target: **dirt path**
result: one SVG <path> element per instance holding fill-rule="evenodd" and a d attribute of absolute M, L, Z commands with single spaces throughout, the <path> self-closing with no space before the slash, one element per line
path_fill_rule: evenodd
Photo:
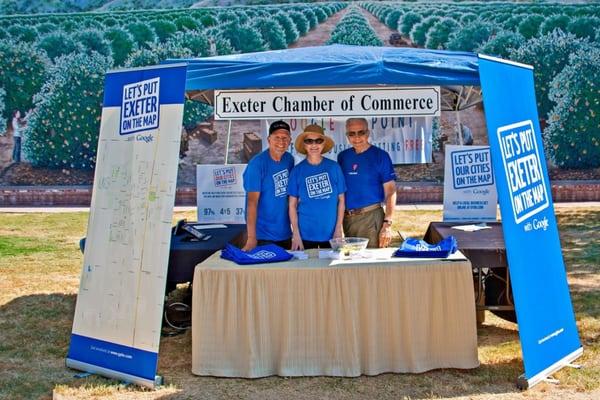
<path fill-rule="evenodd" d="M 333 30 L 340 20 L 347 12 L 349 8 L 344 8 L 344 9 L 336 13 L 321 24 L 318 25 L 311 31 L 294 43 L 289 46 L 289 48 L 297 48 L 324 45 L 329 39 Z"/>
<path fill-rule="evenodd" d="M 391 29 L 386 25 L 384 23 L 380 22 L 378 18 L 365 9 L 361 7 L 360 11 L 364 14 L 371 26 L 375 31 L 377 35 L 382 41 L 384 46 L 390 46 L 389 41 L 390 35 L 393 33 L 397 33 L 397 31 Z"/>

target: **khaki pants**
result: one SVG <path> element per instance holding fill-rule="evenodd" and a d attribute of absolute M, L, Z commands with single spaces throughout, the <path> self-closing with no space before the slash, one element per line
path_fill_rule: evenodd
<path fill-rule="evenodd" d="M 344 216 L 343 227 L 345 236 L 358 237 L 369 238 L 368 248 L 379 248 L 379 233 L 383 225 L 385 214 L 382 207 L 361 214 L 349 216 L 348 215 Z"/>

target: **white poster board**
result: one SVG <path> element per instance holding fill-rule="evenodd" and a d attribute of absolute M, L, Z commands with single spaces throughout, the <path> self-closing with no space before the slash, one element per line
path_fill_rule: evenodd
<path fill-rule="evenodd" d="M 246 194 L 243 187 L 243 176 L 246 166 L 245 164 L 215 165 L 197 165 L 197 172 L 196 176 L 197 188 L 197 222 L 205 223 L 245 224 L 245 204 Z"/>
<path fill-rule="evenodd" d="M 427 163 L 432 162 L 432 135 L 435 117 L 367 117 L 370 134 L 369 140 L 371 144 L 380 148 L 389 153 L 393 164 L 418 163 Z M 295 158 L 296 164 L 306 157 L 301 154 L 297 153 L 294 145 L 295 139 L 308 124 L 317 124 L 324 128 L 325 134 L 329 136 L 334 140 L 335 144 L 331 151 L 323 155 L 337 162 L 338 153 L 351 147 L 345 135 L 345 126 L 346 118 L 312 118 L 310 119 L 282 119 L 291 125 L 292 140 L 289 151 Z M 261 120 L 261 130 L 263 151 L 268 147 L 267 139 L 269 125 L 277 119 Z"/>
<path fill-rule="evenodd" d="M 496 221 L 497 201 L 497 194 L 492 167 L 489 146 L 465 146 L 447 145 L 445 151 L 444 199 L 443 220 L 448 222 L 457 221 L 474 221 L 491 222 Z"/>
<path fill-rule="evenodd" d="M 80 286 L 76 304 L 70 344 L 66 364 L 70 367 L 148 386 L 154 387 L 157 368 L 171 230 L 171 219 L 175 196 L 185 85 L 186 65 L 174 65 L 107 72 L 106 78 L 93 190 Z"/>

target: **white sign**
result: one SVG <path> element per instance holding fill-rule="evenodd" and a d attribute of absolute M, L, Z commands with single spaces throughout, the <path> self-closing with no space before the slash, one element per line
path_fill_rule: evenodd
<path fill-rule="evenodd" d="M 382 87 L 377 88 L 314 89 L 262 90 L 216 90 L 214 100 L 215 120 L 230 119 L 274 119 L 291 118 L 371 116 L 440 116 L 440 87 Z"/>
<path fill-rule="evenodd" d="M 461 146 L 447 145 L 445 153 L 444 206 L 443 221 L 496 221 L 496 215 L 497 195 L 492 168 L 489 146 Z"/>
<path fill-rule="evenodd" d="M 528 120 L 498 128 L 497 133 L 500 144 L 501 154 L 506 173 L 515 223 L 519 223 L 543 210 L 549 206 L 549 195 L 543 177 L 541 161 L 539 157 L 538 147 L 532 121 Z"/>
<path fill-rule="evenodd" d="M 243 175 L 246 165 L 242 164 L 233 164 L 229 165 L 197 165 L 197 173 L 196 177 L 197 185 L 197 204 L 198 222 L 203 223 L 212 223 L 245 224 L 245 200 L 246 194 L 243 187 Z"/>
<path fill-rule="evenodd" d="M 123 89 L 121 113 L 120 124 L 120 134 L 123 135 L 152 129 L 156 129 L 159 125 L 159 102 L 160 76 L 156 78 L 124 85 Z"/>
<path fill-rule="evenodd" d="M 432 162 L 432 136 L 434 117 L 372 117 L 367 119 L 370 132 L 369 140 L 371 144 L 380 148 L 389 153 L 393 164 L 414 163 L 427 163 Z M 316 119 L 283 119 L 291 125 L 292 140 L 289 151 L 295 158 L 296 164 L 306 157 L 296 151 L 294 145 L 295 139 L 307 125 L 315 123 L 323 127 L 325 134 L 329 136 L 334 140 L 335 144 L 331 151 L 324 155 L 328 158 L 337 161 L 337 157 L 340 152 L 351 147 L 345 135 L 345 119 L 320 118 Z M 276 120 L 261 121 L 261 129 L 263 150 L 269 146 L 267 140 L 269 124 Z"/>

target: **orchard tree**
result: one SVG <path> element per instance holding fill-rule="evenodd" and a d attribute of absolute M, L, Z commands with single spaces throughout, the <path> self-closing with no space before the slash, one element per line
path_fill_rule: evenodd
<path fill-rule="evenodd" d="M 5 91 L 4 104 L 4 112 L 1 114 L 4 119 L 8 119 L 14 110 L 19 110 L 23 112 L 33 107 L 33 96 L 38 93 L 47 79 L 50 62 L 45 53 L 26 43 L 20 42 L 11 42 L 4 40 L 0 40 L 0 87 Z"/>
<path fill-rule="evenodd" d="M 179 46 L 185 49 L 188 49 L 192 57 L 205 57 L 211 55 L 211 45 L 208 37 L 204 31 L 189 31 L 187 32 L 179 32 L 168 40 L 167 45 Z"/>
<path fill-rule="evenodd" d="M 498 30 L 497 26 L 491 23 L 483 21 L 478 19 L 470 23 L 453 35 L 447 43 L 447 48 L 450 50 L 467 51 L 473 51 L 483 43 L 490 39 L 494 33 Z"/>
<path fill-rule="evenodd" d="M 544 35 L 550 33 L 556 29 L 560 29 L 564 32 L 568 32 L 568 26 L 571 20 L 569 16 L 565 14 L 557 14 L 547 17 L 543 22 L 540 27 L 540 34 Z"/>
<path fill-rule="evenodd" d="M 132 36 L 135 41 L 140 47 L 144 47 L 148 48 L 156 40 L 156 36 L 153 30 L 144 23 L 140 22 L 128 24 L 127 29 Z"/>
<path fill-rule="evenodd" d="M 110 46 L 115 66 L 120 66 L 124 64 L 126 60 L 135 48 L 135 43 L 131 35 L 126 30 L 119 28 L 111 28 L 105 32 L 105 36 Z"/>
<path fill-rule="evenodd" d="M 482 44 L 477 48 L 477 52 L 484 54 L 498 57 L 508 59 L 513 51 L 523 45 L 526 40 L 521 34 L 514 32 L 503 30 Z"/>
<path fill-rule="evenodd" d="M 427 33 L 427 38 L 425 46 L 430 49 L 443 49 L 445 48 L 451 34 L 460 28 L 460 24 L 451 18 L 443 18 L 436 23 L 431 27 Z"/>
<path fill-rule="evenodd" d="M 589 45 L 585 40 L 579 39 L 572 34 L 563 32 L 559 30 L 555 30 L 549 34 L 530 39 L 518 48 L 511 51 L 509 59 L 534 66 L 535 89 L 536 93 L 537 105 L 540 118 L 547 119 L 549 113 L 553 106 L 548 96 L 549 92 L 550 84 L 556 75 L 567 65 L 570 55 L 576 52 L 583 46 Z"/>
<path fill-rule="evenodd" d="M 278 13 L 274 15 L 275 20 L 277 20 L 280 24 L 284 30 L 286 42 L 288 45 L 295 42 L 299 37 L 299 33 L 295 25 L 292 20 L 287 14 L 282 12 L 278 12 Z"/>
<path fill-rule="evenodd" d="M 104 37 L 104 32 L 96 29 L 88 29 L 80 32 L 75 33 L 73 37 L 75 41 L 78 41 L 81 46 L 83 51 L 89 53 L 95 51 L 102 55 L 109 57 L 112 56 L 112 52 L 110 44 Z"/>
<path fill-rule="evenodd" d="M 254 20 L 253 27 L 257 29 L 268 46 L 269 49 L 274 50 L 284 49 L 287 47 L 286 43 L 285 34 L 284 30 L 278 22 L 273 20 L 261 17 Z"/>
<path fill-rule="evenodd" d="M 49 58 L 53 61 L 62 56 L 81 51 L 81 46 L 73 39 L 71 35 L 61 31 L 54 31 L 40 38 L 36 46 L 40 49 L 45 51 Z"/>
<path fill-rule="evenodd" d="M 79 53 L 61 57 L 50 71 L 50 77 L 41 90 L 34 98 L 35 106 L 24 132 L 25 142 L 23 150 L 33 165 L 38 167 L 61 168 L 94 169 L 102 106 L 104 77 L 105 73 L 113 64 L 112 60 L 94 52 L 90 54 Z"/>
<path fill-rule="evenodd" d="M 550 100 L 556 104 L 549 114 L 549 125 L 545 132 L 546 148 L 555 164 L 561 167 L 574 168 L 600 168 L 600 48 L 590 46 L 581 49 L 570 56 L 568 65 L 553 79 L 549 95 Z"/>
<path fill-rule="evenodd" d="M 230 22 L 222 26 L 221 29 L 222 36 L 230 42 L 233 48 L 243 53 L 264 51 L 266 48 L 265 44 L 258 30 L 250 26 L 246 25 L 241 26 L 234 22 Z"/>
<path fill-rule="evenodd" d="M 569 32 L 574 34 L 577 38 L 585 38 L 589 39 L 594 40 L 596 34 L 596 30 L 600 25 L 600 18 L 596 17 L 580 17 L 572 19 L 567 28 Z"/>

